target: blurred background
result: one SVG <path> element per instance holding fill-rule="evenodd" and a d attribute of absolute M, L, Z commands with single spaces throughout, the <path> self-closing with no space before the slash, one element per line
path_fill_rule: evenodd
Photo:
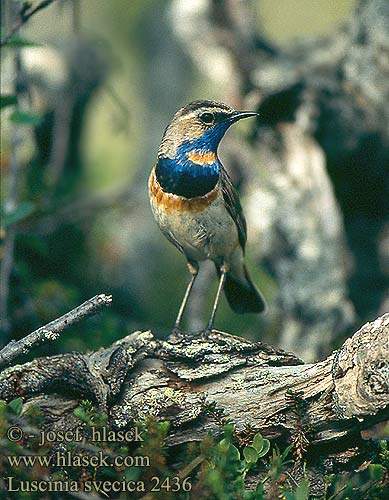
<path fill-rule="evenodd" d="M 224 298 L 215 322 L 218 329 L 293 350 L 307 361 L 324 357 L 350 333 L 387 309 L 389 228 L 387 224 L 388 120 L 385 113 L 387 58 L 387 30 L 375 18 L 374 3 L 351 0 L 241 0 L 220 2 L 216 0 L 53 0 L 23 23 L 21 13 L 42 3 L 2 0 L 2 200 L 0 313 L 1 319 L 1 345 L 23 336 L 98 293 L 113 293 L 113 307 L 65 332 L 58 341 L 39 349 L 39 355 L 74 350 L 89 350 L 108 345 L 132 331 L 150 329 L 161 338 L 170 332 L 189 277 L 183 256 L 160 234 L 148 206 L 147 181 L 164 128 L 178 108 L 195 99 L 218 99 L 238 108 L 260 110 L 260 120 L 240 124 L 228 132 L 219 154 L 238 187 L 248 223 L 247 261 L 250 273 L 268 301 L 268 313 L 262 316 L 233 314 Z M 204 264 L 183 325 L 190 330 L 199 330 L 206 324 L 218 282 L 212 266 Z M 362 35 L 362 24 L 371 22 L 376 34 L 366 28 Z"/>

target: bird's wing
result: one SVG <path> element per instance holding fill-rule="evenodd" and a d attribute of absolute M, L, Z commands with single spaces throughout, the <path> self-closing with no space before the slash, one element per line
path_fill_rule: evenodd
<path fill-rule="evenodd" d="M 238 230 L 239 241 L 242 248 L 244 249 L 247 237 L 247 227 L 246 222 L 240 202 L 237 192 L 227 171 L 222 167 L 221 172 L 221 180 L 222 192 L 225 204 L 228 211 L 230 215 L 235 222 Z"/>

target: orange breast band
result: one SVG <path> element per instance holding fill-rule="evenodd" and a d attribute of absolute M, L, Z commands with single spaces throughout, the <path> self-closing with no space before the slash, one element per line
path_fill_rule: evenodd
<path fill-rule="evenodd" d="M 212 152 L 206 152 L 192 151 L 187 153 L 188 158 L 193 162 L 197 164 L 201 164 L 201 165 L 214 163 L 216 160 L 216 153 Z"/>
<path fill-rule="evenodd" d="M 149 179 L 149 190 L 152 201 L 157 206 L 167 212 L 174 212 L 178 211 L 180 212 L 199 213 L 206 209 L 218 196 L 220 189 L 219 182 L 212 191 L 205 195 L 189 199 L 163 191 L 155 175 L 155 168 L 154 166 Z"/>

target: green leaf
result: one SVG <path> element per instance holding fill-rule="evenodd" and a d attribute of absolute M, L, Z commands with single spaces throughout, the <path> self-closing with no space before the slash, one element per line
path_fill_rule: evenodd
<path fill-rule="evenodd" d="M 261 434 L 259 432 L 257 433 L 256 433 L 254 437 L 252 446 L 256 449 L 257 452 L 260 452 L 262 449 L 264 445 L 264 440 Z"/>
<path fill-rule="evenodd" d="M 281 463 L 286 463 L 285 460 L 289 453 L 292 448 L 292 445 L 289 445 L 282 453 L 280 459 L 281 457 Z"/>
<path fill-rule="evenodd" d="M 14 95 L 13 95 L 4 94 L 0 96 L 0 109 L 2 109 L 8 106 L 14 105 L 17 104 L 17 97 Z"/>
<path fill-rule="evenodd" d="M 9 40 L 8 40 L 4 46 L 7 47 L 35 47 L 41 45 L 37 43 L 29 40 L 28 40 L 17 35 L 12 35 Z"/>
<path fill-rule="evenodd" d="M 309 481 L 305 478 L 298 486 L 295 491 L 295 500 L 307 500 L 309 495 Z"/>
<path fill-rule="evenodd" d="M 166 435 L 170 427 L 170 422 L 168 421 L 163 421 L 159 423 L 159 426 L 163 434 Z"/>
<path fill-rule="evenodd" d="M 258 493 L 263 494 L 264 487 L 262 482 L 259 482 L 256 487 L 255 492 Z"/>
<path fill-rule="evenodd" d="M 368 469 L 371 479 L 375 482 L 377 482 L 381 480 L 383 476 L 385 469 L 385 467 L 379 464 L 370 464 Z"/>
<path fill-rule="evenodd" d="M 270 441 L 266 439 L 263 440 L 263 445 L 262 450 L 258 453 L 258 457 L 260 458 L 265 456 L 269 451 L 270 447 Z"/>
<path fill-rule="evenodd" d="M 240 460 L 240 455 L 239 451 L 235 446 L 231 444 L 229 447 L 228 451 L 229 455 L 229 458 L 233 460 Z"/>
<path fill-rule="evenodd" d="M 256 463 L 259 457 L 257 450 L 253 447 L 249 446 L 247 446 L 243 448 L 243 455 L 244 457 L 247 462 L 252 464 Z"/>
<path fill-rule="evenodd" d="M 85 411 L 80 407 L 78 407 L 73 410 L 74 417 L 75 416 L 82 421 L 88 424 L 89 422 L 90 424 L 90 418 Z"/>
<path fill-rule="evenodd" d="M 142 471 L 141 467 L 132 466 L 126 469 L 125 468 L 124 474 L 126 481 L 137 481 L 140 476 Z"/>
<path fill-rule="evenodd" d="M 21 125 L 36 126 L 41 122 L 42 118 L 41 116 L 33 113 L 17 109 L 10 115 L 10 120 L 13 122 Z"/>
<path fill-rule="evenodd" d="M 22 398 L 17 398 L 11 401 L 10 401 L 8 405 L 12 412 L 19 416 L 21 414 L 23 407 L 23 402 Z"/>
<path fill-rule="evenodd" d="M 14 211 L 7 214 L 3 214 L 4 216 L 4 221 L 6 226 L 16 223 L 30 215 L 34 210 L 34 204 L 30 202 L 23 202 L 17 206 Z"/>
<path fill-rule="evenodd" d="M 234 429 L 234 425 L 232 424 L 226 424 L 224 427 L 224 435 L 227 440 L 228 438 L 230 442 L 231 441 L 233 436 Z"/>

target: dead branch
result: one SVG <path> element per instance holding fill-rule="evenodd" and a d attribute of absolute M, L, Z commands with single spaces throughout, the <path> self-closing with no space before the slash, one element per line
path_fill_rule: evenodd
<path fill-rule="evenodd" d="M 22 339 L 17 341 L 13 340 L 0 351 L 0 370 L 7 366 L 11 365 L 17 358 L 28 353 L 32 348 L 41 345 L 46 342 L 56 340 L 65 329 L 86 317 L 94 314 L 103 306 L 109 306 L 112 301 L 112 295 L 99 294 L 88 300 L 79 306 L 55 320 L 31 333 Z"/>
<path fill-rule="evenodd" d="M 152 416 L 160 420 L 169 420 L 172 428 L 167 442 L 170 447 L 200 440 L 208 433 L 220 435 L 223 427 L 210 409 L 214 404 L 229 419 L 234 422 L 238 433 L 250 428 L 261 432 L 263 436 L 281 443 L 298 442 L 303 433 L 307 444 L 301 452 L 312 470 L 328 473 L 363 463 L 371 449 L 369 443 L 361 438 L 361 431 L 387 419 L 389 414 L 389 313 L 372 322 L 366 324 L 327 359 L 318 363 L 305 364 L 293 355 L 261 343 L 256 343 L 214 330 L 207 340 L 197 335 L 173 335 L 165 341 L 159 340 L 149 331 L 134 333 L 116 342 L 108 348 L 87 354 L 73 353 L 37 359 L 30 363 L 5 369 L 0 375 L 0 399 L 10 400 L 18 396 L 39 406 L 49 428 L 73 428 L 79 424 L 72 412 L 83 398 L 89 398 L 99 410 L 108 413 L 110 427 L 116 429 L 130 428 L 134 422 Z M 296 413 L 302 402 L 305 407 L 302 416 Z"/>
<path fill-rule="evenodd" d="M 14 34 L 34 15 L 54 2 L 56 0 L 44 0 L 34 6 L 28 2 L 24 2 L 18 13 L 18 18 L 8 34 L 4 36 L 0 43 L 0 47 L 6 45 Z"/>

